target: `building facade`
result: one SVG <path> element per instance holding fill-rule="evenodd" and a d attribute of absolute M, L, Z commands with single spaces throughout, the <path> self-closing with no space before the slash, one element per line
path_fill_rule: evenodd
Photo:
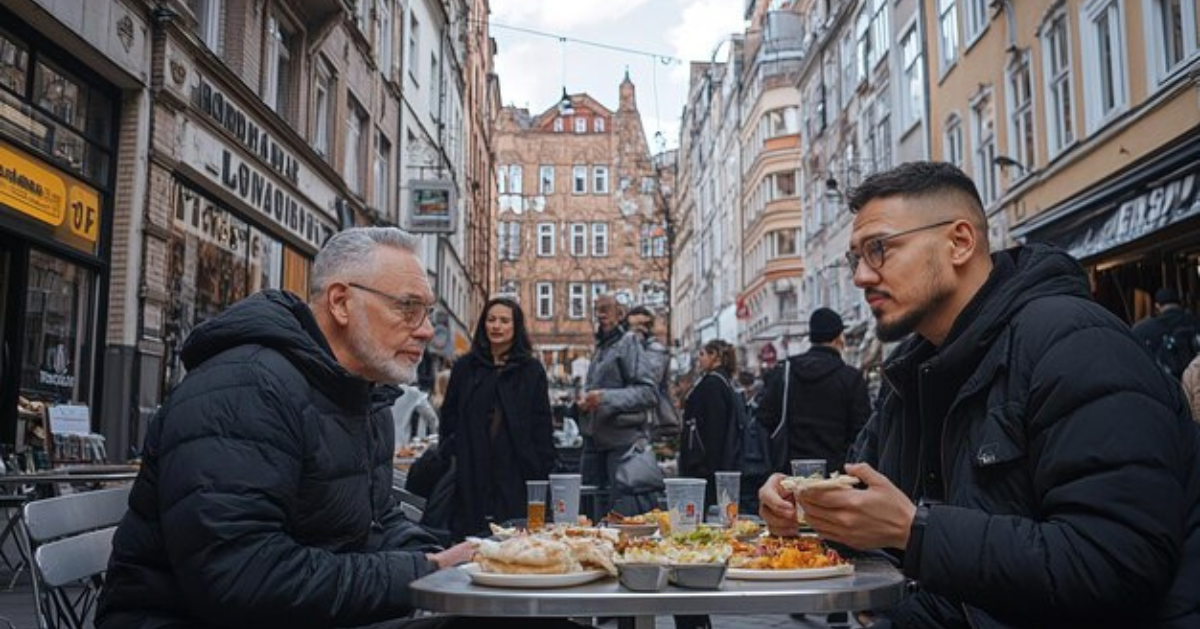
<path fill-rule="evenodd" d="M 656 166 L 648 149 L 632 83 L 627 76 L 619 88 L 619 105 L 614 112 L 587 94 L 577 94 L 533 117 L 524 109 L 504 107 L 495 128 L 497 199 L 496 217 L 497 293 L 517 298 L 525 310 L 532 339 L 552 379 L 564 384 L 586 372 L 586 361 L 594 349 L 593 298 L 610 291 L 628 305 L 645 304 L 666 315 L 668 269 L 668 221 Z M 668 322 L 659 316 L 660 335 Z"/>
<path fill-rule="evenodd" d="M 931 148 L 935 158 L 958 163 L 976 179 L 988 210 L 993 247 L 1015 242 L 1048 242 L 1069 250 L 1088 270 L 1096 299 L 1126 321 L 1133 322 L 1150 314 L 1153 291 L 1164 285 L 1179 290 L 1193 311 L 1200 302 L 1200 197 L 1197 186 L 1200 170 L 1200 16 L 1195 2 L 1187 0 L 1085 0 L 987 3 L 977 0 L 926 2 L 925 31 L 940 34 L 929 38 Z"/>

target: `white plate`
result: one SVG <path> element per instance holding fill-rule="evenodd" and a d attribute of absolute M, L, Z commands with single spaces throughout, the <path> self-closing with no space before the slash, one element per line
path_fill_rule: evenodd
<path fill-rule="evenodd" d="M 475 584 L 495 587 L 510 588 L 545 588 L 568 587 L 587 583 L 609 575 L 604 570 L 588 570 L 576 573 L 556 574 L 508 574 L 483 572 L 477 563 L 468 563 L 460 567 Z"/>
<path fill-rule="evenodd" d="M 608 526 L 619 531 L 629 537 L 643 537 L 653 535 L 658 529 L 658 525 L 653 523 L 641 524 L 617 524 L 608 524 Z"/>
<path fill-rule="evenodd" d="M 815 579 L 849 575 L 854 573 L 854 564 L 842 564 L 834 566 L 817 568 L 786 570 L 768 570 L 733 568 L 728 569 L 726 575 L 727 579 L 748 580 L 790 580 Z"/>

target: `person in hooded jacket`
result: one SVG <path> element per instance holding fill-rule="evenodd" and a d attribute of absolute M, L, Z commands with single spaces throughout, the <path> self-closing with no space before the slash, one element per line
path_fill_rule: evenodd
<path fill-rule="evenodd" d="M 489 524 L 526 516 L 526 480 L 546 480 L 555 460 L 552 420 L 547 377 L 543 366 L 533 355 L 522 309 L 514 300 L 494 297 L 486 305 L 477 323 L 471 351 L 454 362 L 442 411 L 439 445 L 455 456 L 457 474 L 451 523 L 452 538 L 460 539 L 468 535 L 490 536 Z"/>
<path fill-rule="evenodd" d="M 830 308 L 816 308 L 810 316 L 809 335 L 812 346 L 807 352 L 787 359 L 790 366 L 779 365 L 772 370 L 759 401 L 757 419 L 773 431 L 783 417 L 785 383 L 788 396 L 787 405 L 788 459 L 825 459 L 828 472 L 842 472 L 848 452 L 871 413 L 866 381 L 859 370 L 845 364 L 841 356 L 845 348 L 843 319 Z M 784 383 L 784 374 L 790 374 L 790 382 Z"/>
<path fill-rule="evenodd" d="M 737 373 L 736 349 L 725 340 L 713 339 L 703 345 L 697 355 L 697 365 L 701 374 L 686 398 L 683 414 L 683 431 L 680 437 L 679 476 L 706 479 L 706 504 L 715 505 L 715 471 L 738 470 L 734 452 L 727 452 L 728 431 L 736 429 L 734 404 L 743 403 L 741 394 L 736 391 L 732 383 L 733 374 Z"/>
<path fill-rule="evenodd" d="M 397 390 L 389 385 L 415 381 L 415 371 L 433 331 L 427 316 L 434 298 L 413 237 L 396 228 L 352 228 L 331 237 L 311 265 L 311 301 L 271 289 L 241 301 L 196 328 L 185 343 L 182 356 L 188 372 L 149 424 L 140 472 L 131 490 L 128 511 L 116 531 L 95 623 L 101 629 L 160 627 L 343 627 L 390 621 L 412 612 L 409 584 L 420 577 L 471 558 L 471 543 L 441 550 L 424 530 L 406 519 L 391 496 L 393 427 L 390 411 Z M 458 619 L 405 621 L 410 626 L 456 626 Z M 464 626 L 485 626 L 476 619 L 468 619 Z"/>
<path fill-rule="evenodd" d="M 1200 437 L 1177 382 L 1160 370 L 1123 322 L 1091 299 L 1087 275 L 1067 253 L 1041 244 L 993 253 L 989 249 L 987 221 L 975 184 L 954 165 L 915 161 L 869 177 L 848 197 L 855 217 L 846 261 L 873 314 L 881 341 L 902 341 L 883 367 L 886 381 L 874 413 L 855 444 L 848 469 L 866 488 L 804 491 L 797 499 L 808 523 L 824 538 L 859 549 L 889 549 L 919 587 L 878 617 L 876 627 L 985 629 L 1055 627 L 1184 629 L 1200 625 Z M 772 531 L 795 533 L 796 510 L 776 475 L 760 490 L 761 512 Z"/>

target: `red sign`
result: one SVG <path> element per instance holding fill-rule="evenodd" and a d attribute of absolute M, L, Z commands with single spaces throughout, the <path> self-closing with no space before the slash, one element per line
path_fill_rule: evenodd
<path fill-rule="evenodd" d="M 736 312 L 736 319 L 742 320 L 750 318 L 750 310 L 743 297 L 739 297 L 737 301 Z"/>
<path fill-rule="evenodd" d="M 777 359 L 777 352 L 773 344 L 774 343 L 766 343 L 760 350 L 758 356 L 761 362 L 769 366 L 774 364 Z"/>

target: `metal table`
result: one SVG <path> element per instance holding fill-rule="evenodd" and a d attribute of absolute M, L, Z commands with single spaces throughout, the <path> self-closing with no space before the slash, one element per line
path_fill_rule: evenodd
<path fill-rule="evenodd" d="M 772 581 L 726 580 L 721 590 L 713 591 L 683 589 L 671 586 L 660 592 L 631 592 L 620 585 L 614 577 L 579 586 L 557 589 L 513 589 L 478 586 L 471 583 L 466 573 L 458 569 L 441 570 L 410 584 L 415 608 L 467 616 L 533 617 L 567 617 L 612 616 L 622 617 L 621 627 L 653 629 L 656 615 L 729 615 L 811 613 L 815 614 L 885 608 L 898 602 L 905 594 L 905 577 L 892 566 L 880 561 L 856 561 L 855 573 L 849 576 L 810 580 Z"/>

